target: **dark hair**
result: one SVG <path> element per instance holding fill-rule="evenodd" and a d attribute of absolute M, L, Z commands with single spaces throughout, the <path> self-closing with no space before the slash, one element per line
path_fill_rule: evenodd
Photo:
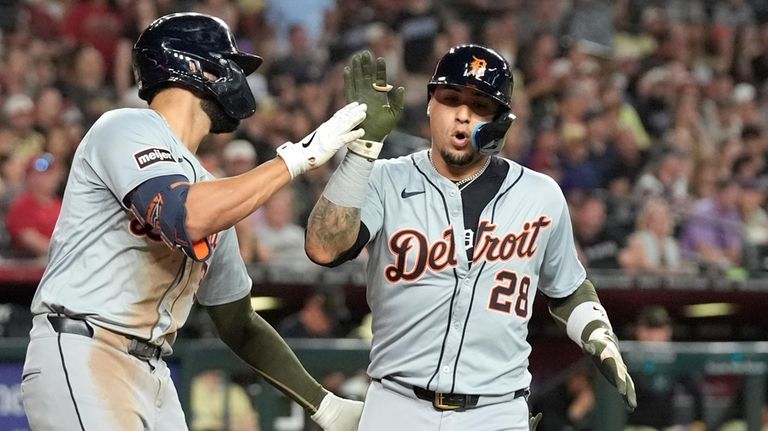
<path fill-rule="evenodd" d="M 653 305 L 643 308 L 638 314 L 636 322 L 637 326 L 657 328 L 669 326 L 673 323 L 666 309 L 661 306 Z"/>
<path fill-rule="evenodd" d="M 762 137 L 762 130 L 759 126 L 752 124 L 748 124 L 743 127 L 741 134 L 741 140 L 756 139 Z"/>

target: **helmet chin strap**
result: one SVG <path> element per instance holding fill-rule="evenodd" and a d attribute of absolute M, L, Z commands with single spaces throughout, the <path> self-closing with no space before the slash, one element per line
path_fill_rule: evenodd
<path fill-rule="evenodd" d="M 510 112 L 504 112 L 491 122 L 482 123 L 475 127 L 471 135 L 472 143 L 477 152 L 484 155 L 494 155 L 500 152 L 504 144 L 504 138 L 509 128 L 516 119 L 515 115 Z"/>

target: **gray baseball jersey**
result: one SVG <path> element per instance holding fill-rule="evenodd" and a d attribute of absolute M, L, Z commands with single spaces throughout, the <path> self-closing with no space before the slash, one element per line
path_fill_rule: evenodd
<path fill-rule="evenodd" d="M 530 346 L 526 341 L 528 324 L 537 288 L 550 297 L 563 297 L 573 292 L 585 279 L 586 273 L 577 258 L 566 201 L 556 182 L 550 178 L 504 159 L 509 168 L 500 188 L 480 214 L 476 235 L 471 229 L 465 230 L 462 194 L 456 185 L 438 173 L 427 158 L 427 150 L 409 156 L 376 162 L 370 178 L 367 199 L 362 208 L 361 220 L 370 232 L 367 297 L 373 316 L 373 337 L 369 374 L 375 378 L 389 377 L 405 383 L 441 392 L 493 395 L 506 394 L 528 386 L 532 377 L 527 369 Z"/>
<path fill-rule="evenodd" d="M 63 200 L 63 207 L 51 241 L 49 262 L 32 303 L 33 314 L 57 312 L 72 316 L 82 316 L 92 323 L 119 333 L 149 340 L 169 351 L 175 333 L 186 321 L 195 297 L 203 305 L 218 305 L 239 299 L 250 293 L 251 281 L 240 255 L 234 228 L 219 233 L 211 242 L 216 247 L 213 256 L 205 263 L 195 262 L 177 249 L 171 249 L 133 217 L 124 203 L 126 195 L 147 179 L 165 175 L 184 175 L 192 183 L 212 179 L 195 157 L 174 135 L 161 115 L 151 109 L 120 109 L 106 113 L 91 128 L 76 151 Z"/>

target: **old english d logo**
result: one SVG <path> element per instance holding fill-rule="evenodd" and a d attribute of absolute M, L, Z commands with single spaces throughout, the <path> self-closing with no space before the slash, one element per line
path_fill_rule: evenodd
<path fill-rule="evenodd" d="M 482 78 L 486 71 L 487 65 L 487 61 L 483 59 L 473 56 L 473 59 L 469 66 L 470 66 L 469 70 L 465 72 L 465 76 L 473 76 L 478 79 Z"/>

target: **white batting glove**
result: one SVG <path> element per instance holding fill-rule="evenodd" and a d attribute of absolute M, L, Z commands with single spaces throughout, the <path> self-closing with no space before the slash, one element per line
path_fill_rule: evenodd
<path fill-rule="evenodd" d="M 367 105 L 356 102 L 352 102 L 335 113 L 332 117 L 303 139 L 297 143 L 287 142 L 277 148 L 277 153 L 283 160 L 293 178 L 309 170 L 317 167 L 325 163 L 342 147 L 364 135 L 364 129 L 352 130 L 366 118 Z"/>
<path fill-rule="evenodd" d="M 591 355 L 597 367 L 610 383 L 615 386 L 623 399 L 627 410 L 632 411 L 637 407 L 637 403 L 635 387 L 633 381 L 630 376 L 619 350 L 617 338 L 609 328 L 603 327 L 598 327 L 591 332 L 583 344 L 584 351 Z"/>
<path fill-rule="evenodd" d="M 363 408 L 363 403 L 359 401 L 348 400 L 337 396 L 329 392 L 323 399 L 316 413 L 311 416 L 312 420 L 322 427 L 324 431 L 357 431 Z"/>

